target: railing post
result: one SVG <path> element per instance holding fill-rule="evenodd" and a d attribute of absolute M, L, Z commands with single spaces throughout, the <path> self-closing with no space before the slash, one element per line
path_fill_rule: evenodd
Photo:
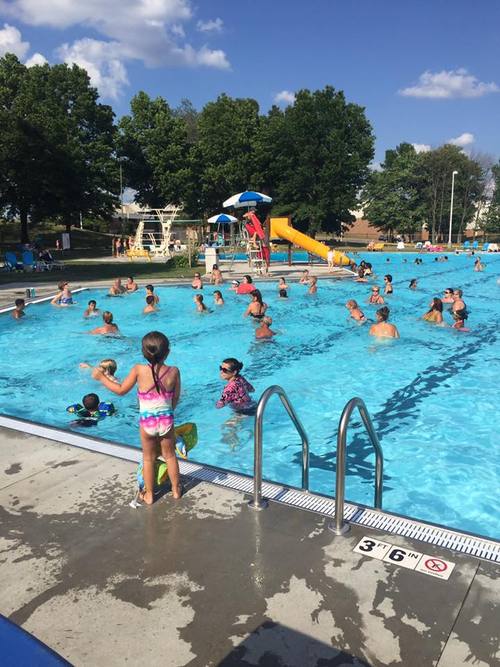
<path fill-rule="evenodd" d="M 309 443 L 307 435 L 300 421 L 288 399 L 284 390 L 279 385 L 273 385 L 266 389 L 259 400 L 256 411 L 254 430 L 254 467 L 253 498 L 249 503 L 249 507 L 255 510 L 261 510 L 268 506 L 268 502 L 262 498 L 262 467 L 263 417 L 265 408 L 270 397 L 274 394 L 278 394 L 282 403 L 291 419 L 301 438 L 302 442 L 302 489 L 307 491 L 309 487 Z"/>

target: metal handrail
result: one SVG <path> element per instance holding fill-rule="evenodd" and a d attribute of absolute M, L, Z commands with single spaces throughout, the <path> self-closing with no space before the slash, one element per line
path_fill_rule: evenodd
<path fill-rule="evenodd" d="M 309 442 L 308 437 L 283 388 L 277 385 L 272 385 L 264 391 L 258 403 L 255 417 L 254 440 L 254 472 L 253 499 L 249 502 L 249 506 L 255 510 L 260 510 L 265 508 L 268 504 L 266 500 L 262 498 L 262 452 L 263 430 L 263 417 L 265 408 L 270 397 L 277 393 L 302 440 L 302 490 L 308 490 L 309 484 Z"/>
<path fill-rule="evenodd" d="M 374 504 L 375 508 L 382 509 L 383 483 L 383 452 L 364 401 L 360 398 L 354 397 L 345 406 L 340 419 L 337 440 L 336 484 L 335 497 L 335 523 L 330 523 L 328 528 L 337 535 L 342 535 L 348 532 L 350 528 L 348 524 L 344 522 L 346 463 L 346 452 L 347 430 L 352 413 L 357 406 L 375 453 L 376 462 L 375 471 L 375 485 Z"/>

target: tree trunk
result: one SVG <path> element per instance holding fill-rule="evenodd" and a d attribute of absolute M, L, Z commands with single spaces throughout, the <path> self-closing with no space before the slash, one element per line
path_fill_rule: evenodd
<path fill-rule="evenodd" d="M 25 244 L 29 243 L 28 217 L 28 213 L 27 209 L 22 208 L 20 211 L 21 233 L 20 240 L 21 244 Z"/>

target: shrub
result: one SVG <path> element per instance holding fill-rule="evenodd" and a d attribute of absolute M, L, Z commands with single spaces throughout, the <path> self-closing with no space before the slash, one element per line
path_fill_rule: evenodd
<path fill-rule="evenodd" d="M 198 259 L 198 255 L 195 251 L 191 256 L 191 265 L 189 262 L 189 257 L 188 253 L 175 253 L 167 262 L 167 268 L 188 268 L 197 264 Z"/>

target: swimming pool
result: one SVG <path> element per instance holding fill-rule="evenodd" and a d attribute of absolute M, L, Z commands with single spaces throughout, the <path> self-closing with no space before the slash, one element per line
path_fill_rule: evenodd
<path fill-rule="evenodd" d="M 245 363 L 243 374 L 256 386 L 256 397 L 271 384 L 280 384 L 287 392 L 309 434 L 311 446 L 310 489 L 331 495 L 334 491 L 336 431 L 340 414 L 347 400 L 356 395 L 365 399 L 385 454 L 384 509 L 500 539 L 500 515 L 497 498 L 500 475 L 500 440 L 497 434 L 500 316 L 499 255 L 485 256 L 485 273 L 473 273 L 471 257 L 452 255 L 447 263 L 434 262 L 434 256 L 424 256 L 422 266 L 413 265 L 413 255 L 367 254 L 380 278 L 385 272 L 394 275 L 394 295 L 388 298 L 393 322 L 397 324 L 402 339 L 379 344 L 368 336 L 368 328 L 348 321 L 344 304 L 349 297 L 364 303 L 371 286 L 343 280 L 320 280 L 317 297 L 309 297 L 302 285 L 292 284 L 289 301 L 278 301 L 276 285 L 266 282 L 260 284 L 279 335 L 273 342 L 255 342 L 253 323 L 241 317 L 249 298 L 232 294 L 228 285 L 221 286 L 227 303 L 206 316 L 195 314 L 191 287 L 158 287 L 162 313 L 143 317 L 144 291 L 121 298 L 108 298 L 103 290 L 90 290 L 77 294 L 78 306 L 58 310 L 45 303 L 28 307 L 26 320 L 16 322 L 7 314 L 0 318 L 0 407 L 1 412 L 68 429 L 70 418 L 64 409 L 90 390 L 109 400 L 110 394 L 77 367 L 80 360 L 95 363 L 106 356 L 117 359 L 119 378 L 140 358 L 140 339 L 148 330 L 161 329 L 171 338 L 172 351 L 169 361 L 181 368 L 183 391 L 175 421 L 197 421 L 200 439 L 191 459 L 251 474 L 253 463 L 253 418 L 236 417 L 227 409 L 214 409 L 223 387 L 217 370 L 222 359 L 233 355 Z M 264 478 L 300 486 L 300 441 L 277 398 L 270 401 L 264 427 Z M 352 429 L 348 442 L 346 498 L 372 505 L 374 469 L 373 454 L 363 430 Z M 461 286 L 470 312 L 470 334 L 437 327 L 418 319 L 427 309 L 430 299 L 449 286 Z M 137 427 L 138 411 L 134 392 L 122 398 L 113 397 L 119 413 L 84 431 L 115 442 L 139 446 Z M 121 338 L 93 337 L 85 333 L 98 322 L 83 320 L 82 313 L 89 298 L 96 298 L 101 309 L 111 309 L 125 337 Z M 409 278 L 418 278 L 418 291 L 408 290 Z M 209 305 L 213 288 L 204 288 L 205 299 Z M 375 307 L 364 306 L 365 313 L 373 318 Z"/>

